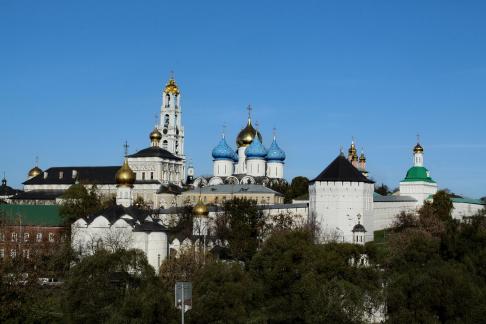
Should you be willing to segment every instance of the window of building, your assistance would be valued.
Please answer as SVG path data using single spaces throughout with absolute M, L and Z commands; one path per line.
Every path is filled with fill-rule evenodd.
M 36 240 L 37 242 L 41 242 L 42 240 L 42 233 L 37 233 L 36 236 Z
M 11 249 L 11 253 L 10 254 L 11 258 L 15 258 L 17 255 L 16 250 L 15 249 Z
M 29 240 L 29 233 L 24 233 L 24 242 L 28 242 Z
M 2 231 L 2 233 L 0 233 L 0 241 L 4 241 L 5 239 L 5 235 Z
M 11 240 L 12 242 L 16 242 L 17 240 L 17 233 L 15 232 L 14 231 L 11 235 Z
M 59 179 L 63 179 L 63 171 L 60 171 L 59 174 Z
M 154 178 L 154 173 L 152 172 L 150 172 L 150 179 L 153 180 Z
M 23 252 L 23 256 L 24 258 L 29 259 L 30 255 L 30 253 L 29 249 L 24 249 Z
M 142 172 L 142 180 L 145 180 L 145 172 Z
M 50 242 L 54 242 L 54 234 L 53 233 L 49 233 L 48 236 L 49 243 Z
M 5 255 L 5 251 L 2 247 L 2 249 L 0 249 L 0 259 L 4 259 Z

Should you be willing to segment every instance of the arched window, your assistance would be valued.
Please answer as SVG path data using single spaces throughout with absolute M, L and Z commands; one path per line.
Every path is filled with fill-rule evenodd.
M 169 141 L 165 140 L 163 142 L 162 148 L 167 150 L 168 148 L 168 142 Z

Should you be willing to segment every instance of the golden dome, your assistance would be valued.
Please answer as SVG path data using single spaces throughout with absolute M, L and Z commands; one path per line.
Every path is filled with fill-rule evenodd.
M 35 166 L 35 167 L 31 169 L 28 173 L 28 177 L 35 177 L 42 173 L 42 170 L 37 166 Z
M 151 132 L 149 137 L 152 142 L 155 141 L 159 142 L 162 138 L 162 135 L 159 130 L 155 127 L 153 131 Z
M 125 159 L 124 163 L 121 168 L 117 171 L 116 176 L 116 182 L 118 186 L 127 186 L 132 187 L 134 183 L 136 178 L 135 174 L 129 166 L 128 163 L 127 159 Z
M 164 90 L 165 93 L 170 93 L 175 95 L 179 95 L 180 93 L 179 89 L 176 83 L 174 78 L 171 77 L 167 83 Z
M 366 162 L 366 158 L 363 152 L 362 152 L 359 158 L 359 161 L 362 162 Z
M 194 216 L 207 216 L 209 213 L 208 207 L 199 199 L 198 203 L 194 206 L 192 211 Z
M 261 143 L 262 141 L 262 137 L 260 133 L 253 127 L 251 123 L 251 119 L 249 117 L 247 125 L 244 129 L 243 128 L 240 132 L 237 137 L 237 138 L 236 142 L 238 147 L 245 147 L 249 146 L 252 142 L 255 136 L 257 135 L 260 140 Z
M 414 153 L 423 153 L 424 150 L 422 146 L 418 143 L 417 143 L 413 150 Z
M 353 156 L 357 154 L 356 148 L 354 142 L 354 140 L 351 144 L 350 148 L 349 148 L 348 152 L 350 156 Z

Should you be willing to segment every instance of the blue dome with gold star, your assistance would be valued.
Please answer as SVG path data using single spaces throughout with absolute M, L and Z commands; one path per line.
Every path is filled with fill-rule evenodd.
M 268 150 L 267 153 L 266 157 L 267 161 L 283 162 L 284 161 L 286 157 L 285 153 L 278 145 L 276 141 L 276 138 L 274 137 L 273 141 Z
M 247 158 L 250 159 L 263 159 L 267 156 L 267 151 L 261 142 L 259 136 L 255 136 L 253 140 L 250 145 L 246 148 L 245 153 Z
M 212 157 L 216 160 L 230 160 L 234 161 L 235 159 L 235 153 L 233 149 L 228 145 L 224 137 L 225 136 L 223 136 L 219 143 L 212 151 Z

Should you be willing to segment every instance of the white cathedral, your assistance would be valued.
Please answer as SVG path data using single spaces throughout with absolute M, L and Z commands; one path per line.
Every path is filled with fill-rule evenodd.
M 235 150 L 227 143 L 224 132 L 220 141 L 212 150 L 213 166 L 213 175 L 208 177 L 199 177 L 194 180 L 193 187 L 200 187 L 223 184 L 261 184 L 266 186 L 270 184 L 285 181 L 284 176 L 284 162 L 286 157 L 285 153 L 278 145 L 276 139 L 275 130 L 271 145 L 267 148 L 263 145 L 263 141 L 261 133 L 253 127 L 250 113 L 252 108 L 248 107 L 249 112 L 247 124 L 239 133 L 236 140 L 237 150 Z

